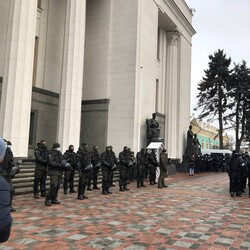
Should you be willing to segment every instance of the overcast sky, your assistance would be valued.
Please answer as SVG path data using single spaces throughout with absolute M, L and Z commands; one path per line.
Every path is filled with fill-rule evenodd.
M 223 49 L 227 56 L 232 58 L 232 62 L 238 63 L 242 61 L 242 59 L 246 60 L 249 68 L 250 66 L 250 0 L 185 0 L 189 7 L 195 9 L 193 20 L 193 26 L 197 33 L 193 36 L 192 43 L 193 44 L 192 51 L 192 73 L 191 82 L 192 86 L 191 97 L 191 114 L 193 113 L 193 109 L 196 104 L 196 95 L 198 94 L 197 85 L 204 75 L 204 69 L 208 69 L 208 56 L 219 49 Z

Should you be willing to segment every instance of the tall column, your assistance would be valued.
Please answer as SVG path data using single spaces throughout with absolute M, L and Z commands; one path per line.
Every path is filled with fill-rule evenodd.
M 0 134 L 6 139 L 11 141 L 13 146 L 13 152 L 15 156 L 22 157 L 27 156 L 28 148 L 31 103 L 32 85 L 33 60 L 34 56 L 34 47 L 36 26 L 37 8 L 37 1 L 31 0 L 10 0 L 10 8 L 7 33 L 5 57 L 4 62 L 4 69 L 0 114 Z
M 82 98 L 83 76 L 84 51 L 85 33 L 86 2 L 87 0 L 67 0 L 66 22 L 65 26 L 64 49 L 62 72 L 62 76 L 60 96 L 58 128 L 58 142 L 60 143 L 63 150 L 67 149 L 70 144 L 74 144 L 75 148 L 79 146 L 81 118 L 81 104 Z
M 165 103 L 166 107 L 165 110 L 166 114 L 165 129 L 166 142 L 169 158 L 177 158 L 178 137 L 178 120 L 177 116 L 178 116 L 177 94 L 178 72 L 178 43 L 179 31 L 168 31 L 167 34 L 167 44 L 166 77 L 166 94 Z

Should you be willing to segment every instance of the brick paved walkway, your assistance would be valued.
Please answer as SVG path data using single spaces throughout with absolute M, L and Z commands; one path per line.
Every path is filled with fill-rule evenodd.
M 228 178 L 226 173 L 218 173 L 198 175 L 192 177 L 179 173 L 175 176 L 168 178 L 168 189 L 158 189 L 154 186 L 149 186 L 137 190 L 135 182 L 130 184 L 131 190 L 127 192 L 119 192 L 117 187 L 112 188 L 114 195 L 102 196 L 99 191 L 87 192 L 89 199 L 81 201 L 77 200 L 75 194 L 63 195 L 61 189 L 59 197 L 62 201 L 61 205 L 55 205 L 51 207 L 44 207 L 44 199 L 34 200 L 30 195 L 14 196 L 14 204 L 18 211 L 12 214 L 14 220 L 12 232 L 10 239 L 7 243 L 0 245 L 0 249 L 56 249 L 60 250 L 67 249 L 123 249 L 127 250 L 182 249 L 250 249 L 250 200 L 246 194 L 242 197 L 231 198 L 228 193 Z

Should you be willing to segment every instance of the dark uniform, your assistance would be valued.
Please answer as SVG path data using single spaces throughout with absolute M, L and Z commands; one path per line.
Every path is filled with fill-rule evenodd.
M 2 243 L 8 240 L 10 235 L 11 230 L 12 220 L 10 213 L 10 205 L 9 207 L 10 201 L 10 187 L 6 180 L 1 176 L 0 177 L 0 243 Z
M 245 153 L 246 159 L 246 165 L 247 173 L 248 181 L 249 195 L 249 199 L 250 197 L 250 158 L 248 152 Z
M 134 180 L 136 177 L 136 170 L 137 172 L 136 165 L 136 159 L 134 155 L 134 152 L 132 151 L 130 151 L 132 160 L 133 163 L 129 169 L 129 176 L 128 178 L 129 182 Z
M 132 158 L 127 146 L 124 146 L 123 151 L 119 153 L 119 160 L 120 166 L 119 164 L 120 172 L 120 176 L 119 181 L 120 191 L 130 190 L 127 187 L 127 183 L 128 179 L 127 179 L 129 171 L 129 169 L 133 164 Z
M 78 194 L 77 199 L 81 200 L 89 198 L 85 195 L 85 193 L 86 187 L 88 182 L 92 167 L 90 155 L 87 149 L 88 147 L 88 146 L 85 142 L 84 144 L 83 142 L 82 147 L 80 147 L 77 153 L 79 158 L 79 175 Z
M 233 151 L 232 159 L 230 160 L 229 165 L 229 172 L 230 184 L 229 188 L 230 194 L 233 198 L 234 195 L 234 192 L 236 192 L 236 196 L 241 196 L 240 189 L 240 174 L 241 162 L 237 152 L 235 151 Z
M 100 189 L 97 185 L 99 171 L 101 166 L 101 157 L 98 151 L 98 147 L 96 146 L 94 146 L 92 151 L 90 152 L 91 158 L 91 162 L 93 166 L 92 174 L 93 178 L 93 189 L 97 189 L 98 190 Z
M 50 206 L 53 204 L 60 204 L 60 203 L 57 199 L 58 192 L 60 187 L 60 185 L 65 168 L 71 168 L 70 164 L 68 162 L 66 165 L 66 161 L 63 161 L 63 156 L 60 150 L 60 144 L 58 143 L 54 143 L 52 148 L 48 155 L 48 174 L 50 178 L 50 188 L 47 195 L 45 200 L 45 204 L 46 206 Z
M 157 183 L 155 181 L 156 177 L 156 168 L 158 165 L 157 159 L 156 156 L 154 148 L 148 156 L 149 168 L 149 177 L 150 185 L 153 185 Z
M 110 187 L 115 187 L 114 181 L 113 180 L 114 174 L 117 168 L 113 168 L 111 171 L 110 178 Z M 118 161 L 116 156 L 113 150 L 113 148 L 114 147 L 110 146 L 112 156 L 115 164 L 118 165 Z
M 161 154 L 160 157 L 160 175 L 158 181 L 158 188 L 167 187 L 168 187 L 165 183 L 164 178 L 168 177 L 168 154 L 167 154 L 165 149 L 163 149 Z
M 3 160 L 0 164 L 0 175 L 9 183 L 10 189 L 10 204 L 11 212 L 15 212 L 16 211 L 15 208 L 12 207 L 12 203 L 14 192 L 14 190 L 12 182 L 11 172 L 13 167 L 14 167 L 14 159 L 13 154 L 10 147 L 8 146 L 6 149 L 5 155 Z
M 37 144 L 37 148 L 36 148 L 34 153 L 35 155 L 36 164 L 35 168 L 34 179 L 33 190 L 34 198 L 39 198 L 39 184 L 40 186 L 41 197 L 46 197 L 46 182 L 47 174 L 48 156 L 48 152 L 49 152 L 46 145 L 46 142 L 42 140 L 41 142 Z
M 104 195 L 111 194 L 113 193 L 109 190 L 110 186 L 110 178 L 112 170 L 115 169 L 116 166 L 113 155 L 111 152 L 111 150 L 110 146 L 106 146 L 106 151 L 101 154 L 101 162 L 102 180 L 102 194 Z
M 145 170 L 146 166 L 146 159 L 145 150 L 142 148 L 140 152 L 138 152 L 136 156 L 137 164 L 137 186 L 138 188 L 143 187 L 147 187 L 144 184 L 145 172 L 146 174 Z
M 74 190 L 74 180 L 75 172 L 77 168 L 78 164 L 78 156 L 74 151 L 74 147 L 73 145 L 69 145 L 68 151 L 67 149 L 62 157 L 70 164 L 72 168 L 70 169 L 66 169 L 64 175 L 64 185 L 63 183 L 64 189 L 64 194 L 68 194 L 68 188 L 68 186 L 70 190 L 69 191 L 71 193 L 76 193 L 76 190 Z

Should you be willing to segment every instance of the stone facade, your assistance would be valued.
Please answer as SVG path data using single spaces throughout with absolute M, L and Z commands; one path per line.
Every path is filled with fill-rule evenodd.
M 60 143 L 63 151 L 72 143 L 77 148 L 80 143 L 87 142 L 90 146 L 98 145 L 101 151 L 108 145 L 112 145 L 116 153 L 120 152 L 125 144 L 135 152 L 146 145 L 146 121 L 155 111 L 161 126 L 161 135 L 165 142 L 169 157 L 180 159 L 184 151 L 186 130 L 189 124 L 191 60 L 191 40 L 195 32 L 192 26 L 192 13 L 184 0 L 70 0 L 43 0 L 39 1 L 29 0 L 0 0 L 0 32 L 0 70 L 1 88 L 0 129 L 2 136 L 12 142 L 15 156 L 23 157 L 32 156 L 36 142 L 45 139 L 50 147 L 55 140 Z

